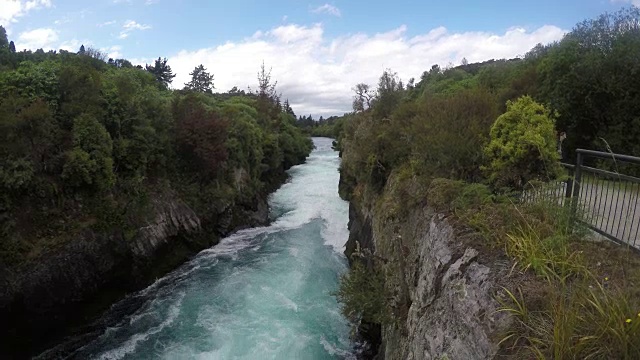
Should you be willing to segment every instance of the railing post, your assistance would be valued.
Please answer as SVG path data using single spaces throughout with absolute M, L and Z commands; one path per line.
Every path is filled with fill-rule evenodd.
M 577 159 L 576 163 L 574 180 L 572 193 L 571 210 L 571 218 L 572 226 L 576 221 L 577 211 L 580 194 L 581 180 L 582 167 L 583 159 L 582 153 L 578 150 L 577 155 Z
M 573 187 L 575 172 L 575 168 L 569 168 L 569 177 L 566 183 L 565 194 L 565 198 L 570 198 L 572 197 Z

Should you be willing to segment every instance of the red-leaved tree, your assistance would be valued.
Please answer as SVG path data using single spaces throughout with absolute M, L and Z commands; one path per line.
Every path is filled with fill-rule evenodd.
M 187 169 L 204 175 L 202 180 L 206 180 L 216 176 L 219 170 L 228 157 L 226 145 L 228 122 L 212 109 L 208 109 L 201 99 L 194 95 L 190 94 L 181 99 L 174 101 L 172 109 L 176 126 L 176 137 L 179 157 Z

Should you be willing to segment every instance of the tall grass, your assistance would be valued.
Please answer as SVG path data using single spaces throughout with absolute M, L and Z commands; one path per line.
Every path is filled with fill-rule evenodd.
M 502 345 L 510 344 L 511 348 L 519 349 L 518 356 L 529 358 L 546 359 L 640 359 L 640 315 L 636 300 L 622 288 L 606 288 L 601 284 L 585 281 L 569 285 L 557 283 L 553 284 L 553 291 L 544 309 L 531 312 L 522 293 L 517 296 L 505 289 L 508 295 L 499 311 L 506 312 L 513 316 L 514 322 L 512 329 L 501 341 Z
M 525 273 L 534 273 L 539 282 L 525 292 L 520 288 L 503 290 L 506 298 L 499 298 L 501 305 L 498 311 L 510 314 L 513 320 L 512 328 L 501 338 L 500 345 L 504 351 L 516 359 L 640 359 L 640 301 L 632 284 L 599 277 L 592 269 L 596 267 L 593 258 L 605 259 L 608 253 L 594 254 L 586 251 L 604 251 L 595 244 L 582 241 L 586 234 L 586 228 L 573 225 L 571 204 L 561 205 L 554 199 L 540 199 L 534 202 L 520 203 L 512 196 L 494 196 L 479 184 L 467 185 L 458 181 L 438 179 L 433 181 L 429 193 L 433 204 L 441 209 L 455 212 L 460 219 L 479 232 L 488 245 L 503 249 L 508 256 L 514 260 L 514 267 Z M 640 272 L 640 268 L 629 268 L 628 271 Z

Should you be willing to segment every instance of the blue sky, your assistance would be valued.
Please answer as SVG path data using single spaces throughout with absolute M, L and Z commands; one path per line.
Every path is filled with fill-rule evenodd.
M 77 50 L 80 44 L 97 48 L 113 57 L 125 57 L 137 63 L 150 62 L 159 56 L 169 57 L 169 63 L 178 75 L 173 85 L 178 88 L 187 80 L 188 72 L 201 62 L 216 76 L 216 87 L 223 92 L 233 86 L 243 88 L 255 84 L 255 74 L 262 60 L 272 69 L 283 96 L 290 99 L 298 113 L 328 115 L 348 111 L 350 106 L 350 88 L 357 82 L 373 82 L 389 66 L 403 78 L 416 77 L 433 64 L 457 64 L 464 56 L 471 62 L 521 55 L 537 43 L 558 40 L 579 21 L 631 4 L 640 5 L 640 0 L 556 0 L 516 1 L 512 0 L 382 1 L 341 0 L 331 2 L 299 0 L 240 0 L 218 1 L 122 0 L 65 1 L 60 0 L 0 0 L 0 24 L 7 28 L 18 49 L 35 48 Z

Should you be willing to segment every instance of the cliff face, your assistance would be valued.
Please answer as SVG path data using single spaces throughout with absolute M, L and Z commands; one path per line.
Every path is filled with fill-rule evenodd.
M 349 257 L 357 246 L 371 252 L 378 261 L 376 266 L 384 266 L 386 288 L 390 290 L 391 297 L 389 306 L 392 310 L 394 322 L 381 326 L 381 338 L 369 336 L 370 324 L 366 324 L 363 336 L 376 346 L 380 343 L 376 359 L 491 359 L 497 353 L 497 335 L 510 324 L 506 314 L 497 312 L 499 305 L 495 298 L 500 289 L 500 282 L 507 274 L 509 269 L 508 262 L 502 258 L 485 254 L 470 241 L 469 237 L 457 229 L 453 221 L 435 212 L 427 205 L 408 211 L 406 215 L 391 219 L 384 214 L 383 207 L 360 205 L 352 202 L 350 214 L 350 236 L 345 254 Z
M 111 304 L 130 292 L 144 288 L 201 250 L 217 243 L 220 237 L 240 228 L 262 225 L 268 223 L 268 208 L 265 197 L 257 198 L 251 209 L 244 205 L 231 205 L 212 220 L 202 221 L 193 210 L 173 194 L 165 193 L 154 197 L 150 221 L 140 225 L 133 239 L 128 239 L 117 229 L 109 233 L 99 233 L 88 231 L 59 248 L 51 250 L 17 269 L 0 273 L 0 357 L 5 358 L 24 358 L 37 353 L 60 340 L 94 319 Z

